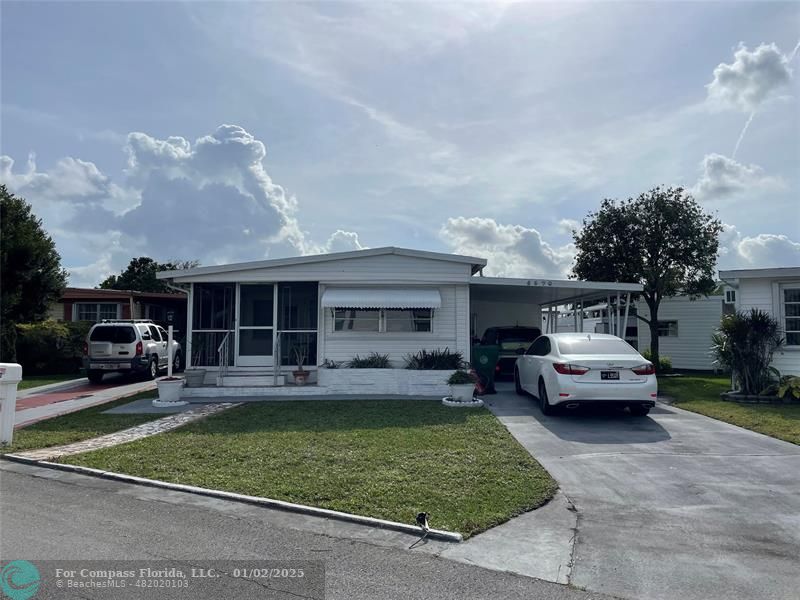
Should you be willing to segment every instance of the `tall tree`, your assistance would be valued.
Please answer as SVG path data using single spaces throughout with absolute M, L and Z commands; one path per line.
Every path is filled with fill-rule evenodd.
M 198 265 L 199 261 L 172 261 L 160 264 L 150 257 L 139 257 L 131 260 L 128 266 L 118 275 L 112 275 L 99 284 L 100 289 L 130 290 L 144 292 L 173 292 L 163 281 L 156 279 L 156 274 L 160 271 L 191 268 Z
M 715 267 L 718 254 L 719 236 L 723 229 L 723 223 L 704 212 L 698 203 L 680 187 L 672 188 L 657 187 L 647 192 L 621 202 L 606 198 L 597 212 L 590 213 L 583 221 L 582 228 L 573 232 L 577 253 L 573 274 L 581 279 L 618 282 L 637 282 L 643 285 L 642 296 L 650 311 L 649 319 L 637 316 L 649 326 L 651 339 L 650 348 L 654 364 L 659 367 L 658 309 L 663 298 L 683 294 L 693 297 L 710 294 L 715 288 Z
M 67 273 L 61 266 L 61 259 L 51 238 L 42 227 L 42 222 L 33 213 L 30 205 L 23 199 L 9 192 L 4 184 L 0 186 L 0 274 L 2 281 L 0 285 L 0 360 L 15 361 L 15 324 L 38 320 L 45 316 L 49 305 L 60 297 L 66 285 Z

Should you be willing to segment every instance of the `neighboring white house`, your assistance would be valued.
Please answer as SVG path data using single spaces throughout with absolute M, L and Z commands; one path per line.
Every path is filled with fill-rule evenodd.
M 691 299 L 687 296 L 678 296 L 664 299 L 659 306 L 658 317 L 659 354 L 670 358 L 673 368 L 692 370 L 712 370 L 716 367 L 710 354 L 711 339 L 714 332 L 719 327 L 722 314 L 724 297 L 720 294 Z M 638 329 L 638 347 L 642 349 L 649 348 L 651 339 L 650 328 L 646 323 L 640 322 Z M 638 301 L 637 306 L 638 314 L 647 319 L 651 318 L 649 309 L 645 301 Z
M 723 295 L 712 295 L 692 300 L 686 296 L 678 296 L 664 299 L 660 305 L 658 314 L 659 346 L 660 354 L 670 358 L 674 368 L 689 370 L 711 370 L 715 368 L 709 352 L 712 335 L 720 323 L 725 299 Z M 642 352 L 650 347 L 650 330 L 648 325 L 637 318 L 637 314 L 647 319 L 651 318 L 649 308 L 644 300 L 638 300 L 631 308 L 626 329 L 626 340 Z M 583 331 L 589 332 L 608 333 L 607 303 L 600 304 L 584 308 Z M 562 310 L 559 317 L 559 331 L 574 331 L 576 325 L 573 310 Z
M 437 394 L 447 390 L 443 374 L 408 371 L 339 369 L 320 368 L 324 361 L 344 362 L 374 352 L 388 354 L 394 368 L 403 367 L 407 355 L 420 351 L 449 348 L 469 359 L 472 338 L 491 326 L 519 325 L 542 326 L 542 310 L 568 302 L 596 301 L 601 298 L 641 291 L 641 285 L 538 278 L 522 279 L 482 277 L 487 261 L 481 258 L 387 247 L 383 248 L 170 271 L 157 274 L 189 292 L 188 316 L 187 365 L 207 367 L 206 382 L 242 389 L 235 393 L 291 393 L 424 393 Z M 297 363 L 293 349 L 307 350 L 305 365 L 317 385 L 281 387 Z M 187 393 L 209 395 L 207 387 Z
M 734 303 L 736 310 L 748 311 L 752 308 L 760 309 L 770 314 L 779 321 L 786 344 L 784 348 L 775 354 L 772 365 L 784 375 L 800 375 L 800 267 L 789 267 L 785 268 L 774 268 L 719 271 L 720 278 L 727 285 L 726 298 Z

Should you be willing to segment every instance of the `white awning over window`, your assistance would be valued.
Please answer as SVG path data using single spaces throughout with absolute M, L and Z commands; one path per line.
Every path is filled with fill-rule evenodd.
M 330 288 L 325 290 L 322 296 L 322 306 L 328 308 L 412 309 L 417 308 L 441 308 L 441 296 L 438 289 L 424 288 L 412 289 L 370 288 Z

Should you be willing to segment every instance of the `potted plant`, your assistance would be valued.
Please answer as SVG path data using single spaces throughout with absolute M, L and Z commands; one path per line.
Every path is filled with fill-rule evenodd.
M 303 366 L 307 357 L 307 347 L 303 344 L 299 344 L 292 347 L 292 352 L 295 358 L 297 366 L 297 369 L 292 371 L 292 376 L 293 374 L 295 384 L 299 386 L 305 385 L 309 376 L 309 371 L 304 370 Z
M 206 369 L 201 367 L 193 366 L 184 370 L 184 375 L 186 386 L 192 388 L 202 386 L 205 378 Z M 193 355 L 191 364 L 196 365 L 201 362 L 205 352 L 207 340 L 205 335 L 197 337 L 197 343 L 193 345 Z
M 153 405 L 161 407 L 166 406 L 179 406 L 187 403 L 181 400 L 181 392 L 184 382 L 181 377 L 163 377 L 156 380 L 158 392 L 158 399 L 153 401 Z
M 464 370 L 456 370 L 450 376 L 446 382 L 449 384 L 452 401 L 461 402 L 472 402 L 473 398 L 476 380 L 474 375 Z

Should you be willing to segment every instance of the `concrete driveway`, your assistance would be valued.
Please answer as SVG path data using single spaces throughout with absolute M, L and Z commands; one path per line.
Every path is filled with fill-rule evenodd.
M 574 413 L 550 417 L 543 416 L 532 399 L 519 397 L 504 385 L 496 396 L 488 396 L 488 405 L 514 435 L 558 481 L 577 518 L 569 581 L 573 585 L 626 598 L 658 599 L 795 599 L 800 597 L 800 447 L 660 403 L 644 418 L 605 412 L 588 414 Z M 525 521 L 517 519 L 503 526 L 524 536 Z

